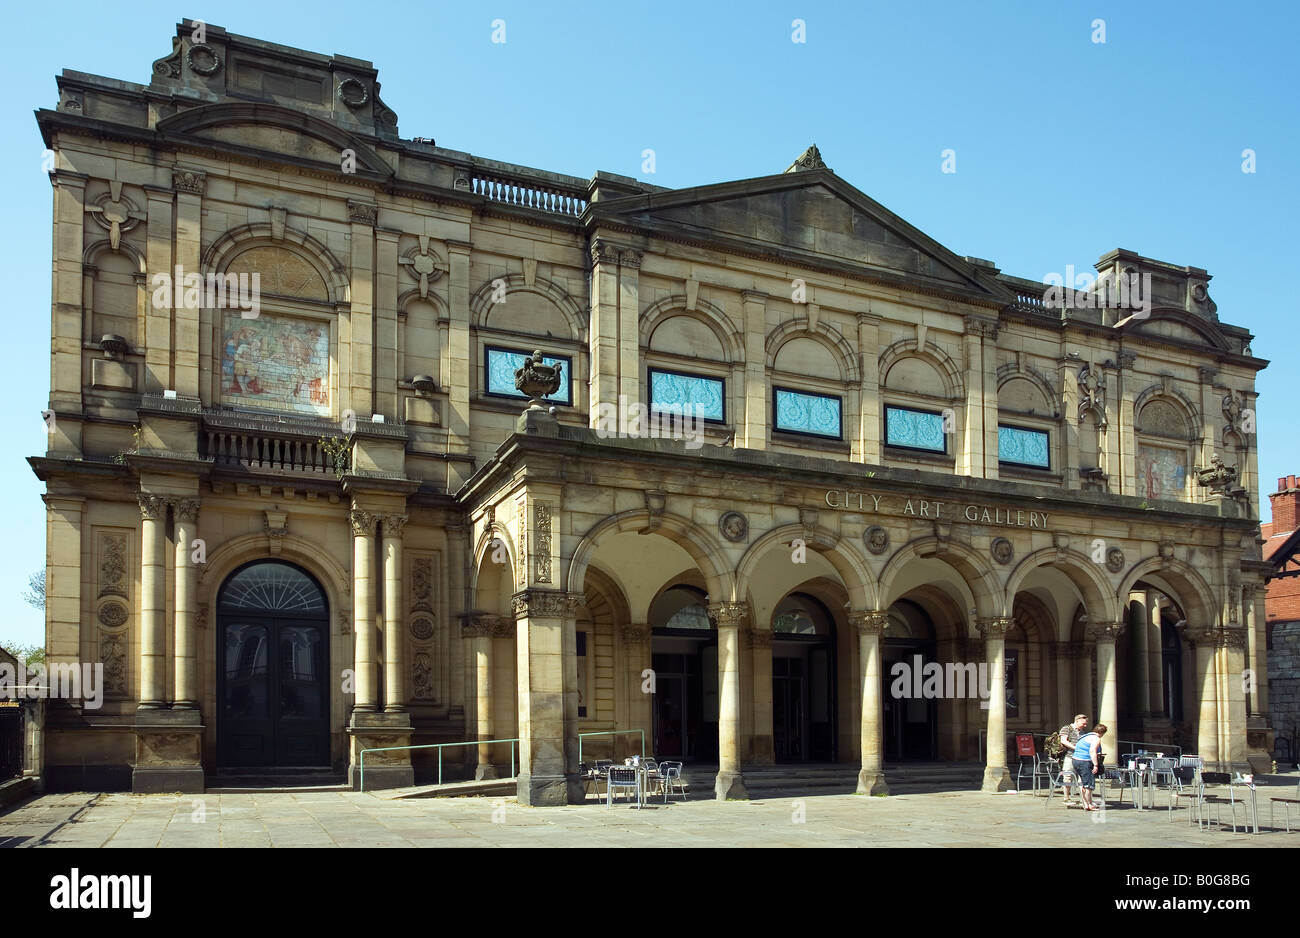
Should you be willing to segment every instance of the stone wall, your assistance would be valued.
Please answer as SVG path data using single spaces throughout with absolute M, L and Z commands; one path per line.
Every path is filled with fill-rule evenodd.
M 1275 757 L 1281 757 L 1279 761 L 1295 762 L 1297 758 L 1296 750 L 1300 743 L 1300 621 L 1278 623 L 1272 626 L 1270 646 L 1268 652 L 1268 669 L 1270 721 L 1276 732 Z

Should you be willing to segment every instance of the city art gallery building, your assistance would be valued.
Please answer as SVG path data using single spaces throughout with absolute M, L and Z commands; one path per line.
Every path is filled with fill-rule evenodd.
M 1081 710 L 1111 726 L 1112 738 L 1177 745 L 1217 766 L 1242 768 L 1269 748 L 1254 416 L 1256 359 L 1248 330 L 1219 320 L 1205 270 L 1112 250 L 1096 263 L 1102 283 L 1148 282 L 1146 310 L 1045 305 L 1043 284 L 951 252 L 832 172 L 814 146 L 772 175 L 673 191 L 602 171 L 589 180 L 490 160 L 400 135 L 371 63 L 182 26 L 144 84 L 64 71 L 56 109 L 36 112 L 53 163 L 53 334 L 48 452 L 29 461 L 47 488 L 48 659 L 103 663 L 107 701 L 96 711 L 63 700 L 47 708 L 42 774 L 51 788 L 201 791 L 226 776 L 314 769 L 356 782 L 361 749 L 518 737 L 520 801 L 555 805 L 577 796 L 578 733 L 642 729 L 655 756 L 717 767 L 718 796 L 746 797 L 745 771 L 804 762 L 858 767 L 860 792 L 887 792 L 891 767 L 917 761 L 981 764 L 986 790 L 1006 788 L 1015 733 L 1050 731 Z M 989 695 L 894 697 L 890 674 L 894 663 L 987 664 Z M 597 431 L 598 414 L 614 406 L 668 409 L 700 407 L 703 439 L 640 438 Z M 435 773 L 433 749 L 367 754 L 366 787 L 425 782 Z M 443 762 L 466 778 L 509 774 L 509 743 L 447 750 Z M 529 413 L 514 376 L 534 350 L 562 369 L 559 389 Z M 195 274 L 260 284 L 256 305 L 165 285 Z M 584 752 L 627 754 L 637 742 L 584 739 Z

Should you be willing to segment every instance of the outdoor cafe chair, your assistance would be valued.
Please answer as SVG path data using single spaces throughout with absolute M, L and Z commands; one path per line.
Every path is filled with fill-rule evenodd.
M 1201 830 L 1208 821 L 1204 812 L 1206 801 L 1203 781 L 1198 773 L 1196 766 L 1181 766 L 1174 769 L 1175 784 L 1169 788 L 1169 818 L 1172 823 L 1175 807 L 1184 799 L 1189 800 L 1189 827 L 1194 819 Z
M 665 804 L 674 787 L 678 789 L 684 802 L 686 798 L 685 787 L 682 777 L 683 762 L 659 762 L 659 767 L 664 796 Z
M 1072 788 L 1080 789 L 1080 799 L 1081 797 L 1081 783 L 1079 777 L 1073 774 L 1069 776 L 1070 780 L 1067 784 L 1064 780 L 1066 777 L 1061 767 L 1053 762 L 1049 769 L 1049 776 L 1047 796 L 1044 800 L 1044 808 L 1052 800 L 1052 796 L 1058 787 L 1063 790 L 1063 800 L 1069 800 Z
M 1243 810 L 1243 826 L 1249 822 L 1250 812 L 1250 805 L 1242 796 L 1229 773 L 1213 772 L 1201 772 L 1202 786 L 1227 786 L 1227 798 L 1225 802 L 1220 791 L 1207 792 L 1205 796 L 1207 800 L 1213 797 L 1216 808 L 1216 820 L 1222 828 L 1221 808 L 1226 804 L 1229 808 L 1232 821 L 1233 832 L 1236 833 L 1236 824 L 1235 811 L 1239 805 Z
M 1289 813 L 1293 806 L 1300 807 L 1300 781 L 1297 785 L 1295 797 L 1277 796 L 1270 797 L 1270 827 L 1275 828 L 1274 815 L 1276 805 L 1280 803 L 1284 805 L 1286 831 L 1289 833 Z
M 613 807 L 613 795 L 615 788 L 636 793 L 640 790 L 639 770 L 631 766 L 609 766 L 607 780 L 607 807 Z

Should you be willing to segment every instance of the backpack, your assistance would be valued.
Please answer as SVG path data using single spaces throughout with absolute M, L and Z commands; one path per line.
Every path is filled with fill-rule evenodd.
M 1054 760 L 1059 760 L 1064 756 L 1066 747 L 1061 742 L 1060 738 L 1062 730 L 1058 731 L 1046 737 L 1044 744 L 1044 749 L 1047 756 Z

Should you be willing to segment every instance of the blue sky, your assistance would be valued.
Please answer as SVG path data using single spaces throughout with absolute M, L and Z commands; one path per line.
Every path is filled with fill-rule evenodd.
M 32 109 L 56 105 L 55 75 L 64 68 L 147 83 L 152 61 L 167 53 L 177 18 L 201 19 L 235 32 L 301 48 L 368 59 L 378 65 L 384 101 L 398 113 L 402 135 L 434 137 L 441 146 L 584 177 L 603 169 L 675 188 L 780 172 L 813 141 L 836 173 L 957 253 L 989 258 L 1009 273 L 1036 279 L 1068 265 L 1086 271 L 1101 254 L 1118 246 L 1166 261 L 1209 269 L 1220 318 L 1255 332 L 1254 352 L 1273 361 L 1259 377 L 1259 467 L 1267 492 L 1279 476 L 1300 470 L 1300 438 L 1284 401 L 1296 365 L 1293 235 L 1300 185 L 1295 5 L 1101 2 L 927 3 L 730 3 L 398 3 L 275 5 L 264 2 L 95 4 L 70 1 L 57 9 L 30 3 L 10 9 L 3 38 L 3 138 L 17 158 L 3 245 L 11 280 L 0 411 L 10 433 L 0 472 L 7 498 L 7 534 L 0 542 L 0 639 L 39 642 L 43 616 L 19 601 L 28 575 L 43 566 L 44 506 L 25 456 L 42 452 L 49 377 L 51 198 Z M 940 172 L 944 149 L 956 150 L 956 173 Z M 1241 172 L 1245 148 L 1256 151 L 1256 173 Z M 655 150 L 655 173 L 642 173 L 642 152 Z M 505 20 L 505 43 L 491 42 L 496 19 Z M 806 43 L 792 42 L 795 19 L 804 21 Z M 1093 42 L 1097 18 L 1105 21 L 1105 43 Z

